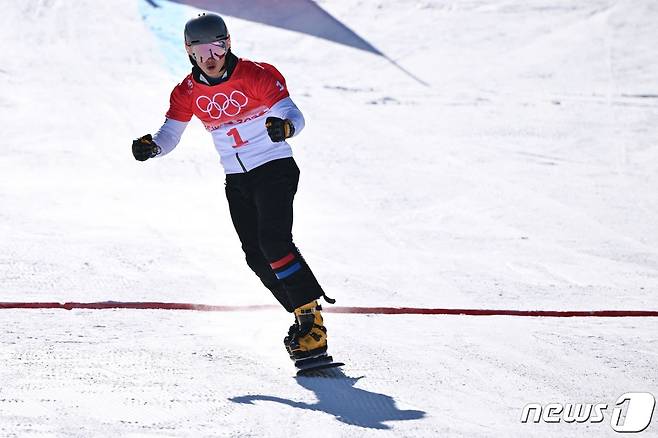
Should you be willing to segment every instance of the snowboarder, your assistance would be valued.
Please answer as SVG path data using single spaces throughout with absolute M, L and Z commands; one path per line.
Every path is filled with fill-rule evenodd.
M 199 118 L 212 137 L 226 174 L 225 190 L 233 224 L 238 235 L 249 266 L 287 311 L 294 314 L 295 320 L 284 340 L 287 351 L 297 366 L 317 361 L 332 362 L 327 353 L 327 338 L 318 298 L 323 297 L 329 302 L 334 302 L 326 296 L 311 270 L 292 241 L 293 199 L 297 189 L 299 172 L 286 139 L 298 135 L 304 127 L 304 117 L 290 97 L 284 77 L 270 64 L 239 58 L 231 52 L 231 39 L 224 20 L 216 14 L 202 14 L 186 23 L 184 31 L 185 46 L 193 70 L 172 92 L 165 122 L 154 136 L 147 134 L 132 142 L 132 151 L 135 159 L 141 161 L 166 155 L 175 148 L 192 116 Z

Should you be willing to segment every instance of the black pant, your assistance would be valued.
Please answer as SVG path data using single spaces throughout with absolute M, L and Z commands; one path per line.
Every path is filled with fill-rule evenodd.
M 285 158 L 268 162 L 246 173 L 226 175 L 226 194 L 233 223 L 238 235 L 249 266 L 288 312 L 292 312 L 295 308 L 319 298 L 324 294 L 315 277 L 292 241 L 293 201 L 297 188 L 299 177 L 299 170 L 293 158 Z

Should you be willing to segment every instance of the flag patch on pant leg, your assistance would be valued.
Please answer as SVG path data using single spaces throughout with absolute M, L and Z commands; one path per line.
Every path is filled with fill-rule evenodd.
M 279 279 L 283 279 L 291 275 L 301 269 L 301 264 L 298 262 L 296 262 L 289 267 L 279 272 L 275 272 L 276 277 Z
M 277 261 L 270 263 L 271 268 L 274 269 L 278 269 L 282 268 L 286 265 L 288 264 L 295 259 L 295 255 L 291 252 Z

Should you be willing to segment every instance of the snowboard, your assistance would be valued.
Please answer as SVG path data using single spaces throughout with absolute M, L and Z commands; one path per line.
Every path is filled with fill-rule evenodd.
M 326 355 L 317 358 L 305 359 L 296 361 L 295 365 L 298 369 L 297 376 L 310 376 L 320 374 L 324 370 L 337 367 L 344 366 L 345 364 L 341 362 L 334 361 L 332 357 Z

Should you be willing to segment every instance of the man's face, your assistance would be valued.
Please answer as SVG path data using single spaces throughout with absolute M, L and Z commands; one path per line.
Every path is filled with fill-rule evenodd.
M 192 45 L 186 45 L 187 52 L 196 62 L 206 76 L 216 78 L 220 77 L 220 73 L 224 65 L 227 53 L 230 47 L 230 37 L 225 39 L 216 41 L 215 42 Z

